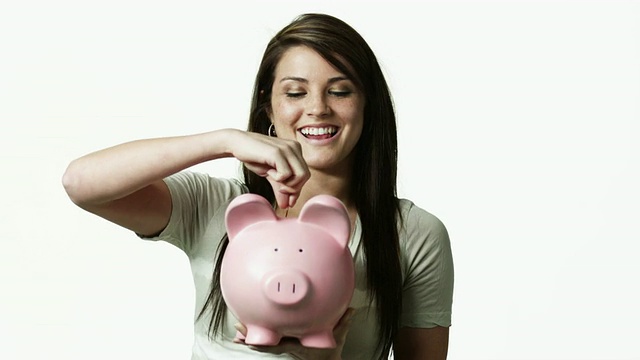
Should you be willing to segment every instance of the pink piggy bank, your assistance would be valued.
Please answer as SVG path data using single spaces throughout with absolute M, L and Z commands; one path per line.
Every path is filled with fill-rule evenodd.
M 301 344 L 307 347 L 332 348 L 336 346 L 332 330 L 348 307 L 353 294 L 355 278 L 353 260 L 348 247 L 351 224 L 346 208 L 338 199 L 328 195 L 319 195 L 309 200 L 302 209 L 298 218 L 278 218 L 270 205 L 263 197 L 253 194 L 245 194 L 237 197 L 230 204 L 226 212 L 226 225 L 230 241 L 222 262 L 220 283 L 223 296 L 230 310 L 247 328 L 246 338 L 239 331 L 236 336 L 251 345 L 277 345 L 283 336 L 298 338 Z

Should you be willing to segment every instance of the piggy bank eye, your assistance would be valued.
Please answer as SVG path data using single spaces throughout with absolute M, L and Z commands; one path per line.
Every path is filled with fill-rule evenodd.
M 299 249 L 299 252 L 303 252 L 303 249 Z
M 278 248 L 274 248 L 274 251 L 277 252 L 278 252 Z

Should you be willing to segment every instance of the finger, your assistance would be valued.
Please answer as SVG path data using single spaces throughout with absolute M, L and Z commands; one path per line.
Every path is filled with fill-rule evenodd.
M 290 187 L 278 182 L 274 179 L 267 175 L 267 179 L 271 185 L 276 199 L 276 202 L 280 208 L 284 209 L 288 208 L 292 206 L 291 202 L 290 197 L 293 196 L 297 199 L 299 195 L 299 190 L 294 188 Z
M 352 322 L 353 318 L 356 313 L 356 309 L 349 307 L 345 312 L 341 318 L 338 324 L 339 326 L 343 326 L 347 325 L 347 326 Z
M 288 186 L 296 188 L 301 188 L 306 182 L 310 177 L 310 172 L 307 164 L 305 160 L 296 156 L 289 161 L 289 165 L 292 171 L 292 175 L 287 179 L 282 181 L 284 183 Z
M 309 179 L 310 178 L 310 174 L 309 172 L 305 172 L 303 173 L 297 173 L 286 179 L 282 181 L 283 184 L 291 188 L 297 189 L 298 192 Z
M 295 204 L 295 199 L 297 199 L 300 189 L 295 187 L 289 186 L 277 180 L 280 175 L 278 174 L 277 170 L 262 164 L 252 163 L 245 162 L 245 165 L 249 170 L 258 175 L 266 178 L 269 182 L 274 192 L 278 206 L 281 208 L 288 208 Z M 293 194 L 293 201 L 288 198 Z
M 279 186 L 274 186 L 274 191 L 278 191 L 286 193 L 299 193 L 301 189 L 303 184 L 309 179 L 310 175 L 305 173 L 300 175 L 292 174 L 285 178 L 284 176 L 275 169 L 270 169 L 265 172 L 264 178 L 265 177 L 269 178 L 272 182 L 272 185 L 279 184 Z
M 290 177 L 286 179 L 281 179 L 279 180 L 289 186 L 299 188 L 307 181 L 310 176 L 309 170 L 306 162 L 303 156 L 301 146 L 298 142 L 290 140 L 286 140 L 285 146 L 282 150 L 283 155 L 287 160 L 289 168 L 291 171 Z
M 255 150 L 259 152 L 259 157 L 253 158 L 239 158 L 249 170 L 262 177 L 270 176 L 280 182 L 282 182 L 291 177 L 292 171 L 286 158 L 280 148 L 274 147 L 263 149 Z
M 247 328 L 241 323 L 235 323 L 234 326 L 236 330 L 245 336 L 246 336 L 247 332 Z
M 275 181 L 276 181 L 275 179 L 279 176 L 276 169 L 270 169 L 266 171 L 266 176 L 269 177 Z
M 236 335 L 233 340 L 234 343 L 243 344 L 245 343 L 245 341 L 247 330 L 246 326 L 240 323 L 237 323 L 233 325 L 237 331 Z
M 355 308 L 349 307 L 345 312 L 345 313 L 341 319 L 342 321 L 351 322 L 353 318 L 357 311 Z
M 292 169 L 286 156 L 281 149 L 277 148 L 271 158 L 270 156 L 271 162 L 267 163 L 276 171 L 275 173 L 271 172 L 269 175 L 275 180 L 279 182 L 283 182 L 290 178 L 294 173 Z
M 304 173 L 304 160 L 301 155 L 301 149 L 300 144 L 294 141 L 271 138 L 265 135 L 247 132 L 243 138 L 246 142 L 237 144 L 233 155 L 239 160 L 248 165 L 250 170 L 261 176 L 265 176 L 270 169 L 275 169 L 269 175 L 278 181 L 284 183 L 288 178 L 299 176 Z
M 291 150 L 292 148 L 292 152 L 296 158 L 301 167 L 305 169 L 307 168 L 306 163 L 306 161 L 303 154 L 301 144 L 293 139 Z
M 265 177 L 270 175 L 271 174 L 277 174 L 277 172 L 271 167 L 267 165 L 263 164 L 247 162 L 244 162 L 245 167 L 252 172 L 258 175 L 258 176 Z
M 253 345 L 249 345 L 250 348 L 256 351 L 265 353 L 276 354 L 280 354 L 293 352 L 299 350 L 303 348 L 297 339 L 293 339 L 285 338 L 287 339 L 282 339 L 278 345 L 268 346 Z
M 307 165 L 302 155 L 300 144 L 294 141 L 288 140 L 277 140 L 269 139 L 270 147 L 261 153 L 263 155 L 267 154 L 267 156 L 261 156 L 264 162 L 262 165 L 260 162 L 253 164 L 255 168 L 278 182 L 296 189 L 296 193 L 310 177 L 310 173 Z
M 274 194 L 276 202 L 279 208 L 283 209 L 287 209 L 289 206 L 289 194 L 284 193 L 277 191 L 274 190 Z
M 337 339 L 341 339 L 343 342 L 349 330 L 354 316 L 357 311 L 353 308 L 348 308 L 338 322 L 334 328 L 334 336 Z
M 310 174 L 305 167 L 305 172 L 299 174 L 295 174 L 289 178 L 280 183 L 284 186 L 279 190 L 282 192 L 288 193 L 292 196 L 289 201 L 289 207 L 293 207 L 295 204 L 304 184 L 309 180 Z

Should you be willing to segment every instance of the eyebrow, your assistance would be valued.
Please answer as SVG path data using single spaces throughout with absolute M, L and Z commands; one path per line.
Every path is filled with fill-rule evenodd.
M 305 83 L 309 83 L 308 79 L 300 77 L 288 76 L 283 78 L 278 82 L 282 82 L 290 80 Z M 328 83 L 333 83 L 344 80 L 350 80 L 348 77 L 344 76 L 336 76 L 338 77 L 333 77 L 329 79 Z

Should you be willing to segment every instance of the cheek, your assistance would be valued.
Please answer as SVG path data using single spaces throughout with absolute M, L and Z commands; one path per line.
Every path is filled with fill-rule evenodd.
M 275 101 L 272 106 L 272 122 L 285 122 L 287 123 L 292 122 L 299 118 L 302 112 L 300 108 L 283 102 L 279 102 Z
M 348 108 L 344 115 L 345 115 L 345 118 L 350 119 L 350 123 L 351 127 L 359 133 L 363 129 L 364 115 L 364 111 L 363 107 L 358 104 L 354 104 L 354 106 Z
M 357 112 L 356 110 L 353 115 L 353 120 L 351 125 L 353 133 L 353 145 L 355 146 L 359 140 L 362 135 L 362 133 L 364 125 L 364 111 L 360 109 L 359 108 Z
M 354 134 L 353 135 L 354 140 L 353 138 L 354 145 L 358 142 L 362 134 L 363 126 L 363 121 L 361 117 L 360 120 L 352 125 Z

